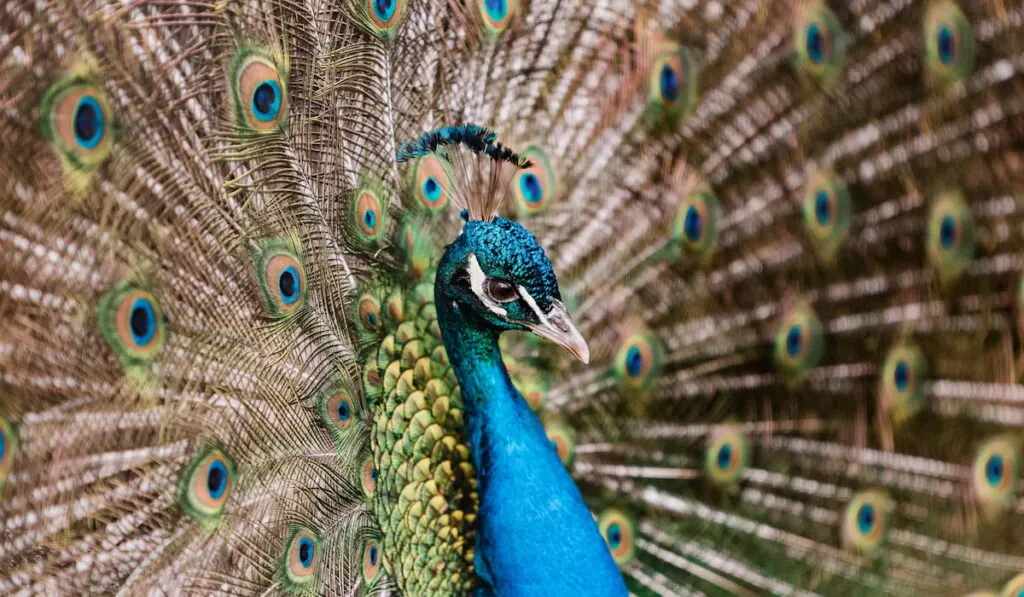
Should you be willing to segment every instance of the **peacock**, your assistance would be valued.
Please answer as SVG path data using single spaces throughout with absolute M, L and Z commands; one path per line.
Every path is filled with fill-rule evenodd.
M 7 0 L 0 16 L 0 595 L 440 595 L 511 596 L 925 595 L 1024 596 L 1024 495 L 1020 495 L 1024 415 L 1024 109 L 1024 1 L 1001 0 Z

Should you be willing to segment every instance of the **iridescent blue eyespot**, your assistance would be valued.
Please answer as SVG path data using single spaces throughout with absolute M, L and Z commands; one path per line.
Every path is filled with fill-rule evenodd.
M 939 29 L 938 36 L 938 55 L 941 62 L 947 65 L 952 64 L 956 58 L 956 40 L 954 32 L 946 25 L 942 25 Z
M 680 89 L 678 77 L 676 73 L 669 64 L 665 64 L 660 71 L 660 83 L 663 99 L 669 102 L 675 101 L 679 97 Z
M 539 180 L 535 174 L 531 172 L 525 172 L 520 179 L 520 184 L 524 200 L 531 204 L 539 203 L 543 198 L 543 190 Z
M 156 315 L 151 301 L 145 297 L 138 297 L 132 305 L 130 315 L 129 326 L 132 338 L 136 345 L 141 347 L 148 345 L 153 338 L 156 332 Z
M 376 227 L 376 214 L 371 210 L 366 210 L 363 214 L 363 222 L 366 227 L 371 229 Z
M 689 241 L 694 242 L 700 242 L 703 231 L 703 219 L 700 212 L 695 205 L 690 205 L 687 210 L 684 221 L 684 233 Z
M 806 46 L 808 55 L 812 63 L 819 64 L 823 61 L 825 52 L 825 40 L 820 27 L 817 23 L 810 23 L 806 30 Z
M 297 301 L 300 295 L 300 291 L 299 274 L 297 269 L 293 264 L 282 270 L 278 278 L 278 285 L 282 301 L 287 305 L 292 305 Z
M 424 196 L 431 202 L 435 202 L 440 198 L 442 191 L 442 187 L 433 176 L 429 176 L 423 185 Z
M 614 550 L 620 547 L 622 540 L 622 531 L 619 523 L 613 523 L 608 527 L 607 534 L 609 547 Z
M 251 106 L 252 112 L 256 119 L 262 122 L 268 122 L 276 119 L 280 111 L 281 103 L 281 90 L 279 84 L 274 79 L 267 79 L 260 83 L 255 89 L 252 95 L 251 102 Z
M 786 348 L 787 352 L 790 357 L 795 357 L 800 354 L 803 340 L 800 326 L 795 325 L 790 327 L 786 339 Z
M 508 6 L 506 0 L 484 0 L 485 7 L 490 18 L 496 21 L 500 21 L 505 18 L 508 10 Z
M 308 537 L 302 537 L 299 542 L 298 551 L 299 549 L 298 557 L 300 564 L 305 568 L 309 568 L 313 563 L 315 552 L 315 546 L 312 540 Z
M 394 14 L 398 3 L 394 0 L 374 0 L 373 5 L 375 16 L 382 21 L 389 21 Z
M 351 415 L 351 408 L 347 401 L 342 401 L 338 403 L 337 411 L 339 420 L 343 422 L 348 420 Z
M 379 555 L 378 546 L 374 545 L 369 548 L 369 561 L 372 566 L 376 566 L 378 561 Z
M 999 455 L 993 455 L 988 460 L 985 467 L 986 479 L 990 485 L 997 486 L 1002 482 L 1004 470 L 1003 458 Z
M 857 518 L 858 528 L 861 532 L 866 534 L 871 532 L 874 526 L 875 518 L 875 510 L 873 505 L 869 504 L 864 504 L 858 509 Z
M 717 463 L 719 468 L 724 469 L 728 469 L 732 462 L 732 446 L 729 444 L 723 444 L 719 450 L 717 456 Z
M 217 459 L 212 461 L 208 467 L 207 478 L 206 482 L 209 495 L 213 500 L 218 500 L 224 493 L 228 483 L 228 471 L 226 466 L 222 460 Z
M 949 250 L 955 245 L 957 232 L 956 227 L 956 223 L 954 219 L 951 215 L 947 215 L 942 218 L 940 225 L 940 244 L 944 249 Z
M 636 377 L 640 375 L 643 365 L 643 356 L 638 346 L 631 346 L 628 350 L 626 358 L 626 365 L 627 373 L 632 377 Z
M 76 141 L 85 149 L 94 149 L 103 138 L 105 127 L 105 122 L 103 110 L 96 98 L 88 95 L 83 95 L 77 104 L 74 116 L 74 133 Z
M 818 190 L 815 196 L 815 217 L 819 224 L 826 227 L 830 222 L 832 218 L 831 200 L 827 191 L 823 190 Z

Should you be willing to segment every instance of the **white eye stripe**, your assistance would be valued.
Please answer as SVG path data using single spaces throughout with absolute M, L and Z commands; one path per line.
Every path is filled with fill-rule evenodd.
M 466 270 L 470 277 L 470 285 L 473 292 L 490 311 L 502 317 L 507 317 L 507 311 L 496 302 L 488 296 L 484 289 L 484 284 L 487 279 L 486 275 L 481 268 L 475 254 L 470 253 L 468 257 Z
M 548 324 L 548 317 L 543 313 L 534 299 L 522 285 L 518 286 L 519 294 L 535 314 L 541 324 L 546 325 Z

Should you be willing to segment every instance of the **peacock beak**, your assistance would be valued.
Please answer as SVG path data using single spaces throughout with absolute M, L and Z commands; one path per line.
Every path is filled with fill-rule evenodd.
M 590 354 L 587 343 L 573 323 L 567 311 L 562 303 L 557 300 L 553 302 L 551 310 L 542 316 L 539 323 L 523 323 L 526 327 L 539 336 L 551 341 L 567 350 L 585 364 L 589 363 Z

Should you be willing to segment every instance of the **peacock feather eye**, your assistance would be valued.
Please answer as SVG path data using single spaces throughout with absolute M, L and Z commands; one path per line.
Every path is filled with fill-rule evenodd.
M 103 90 L 97 85 L 80 76 L 69 76 L 54 83 L 44 94 L 41 107 L 43 135 L 56 150 L 66 170 L 91 172 L 107 159 L 112 149 L 114 136 L 112 113 Z
M 1010 580 L 1005 586 L 999 596 L 1000 597 L 1022 597 L 1024 594 L 1024 573 L 1021 573 Z
M 930 76 L 943 83 L 947 83 L 961 81 L 969 75 L 974 65 L 974 39 L 972 26 L 958 5 L 952 0 L 939 0 L 931 3 L 926 11 L 923 32 L 925 44 L 925 67 Z
M 548 208 L 557 190 L 555 173 L 550 159 L 542 149 L 536 146 L 530 146 L 520 154 L 532 163 L 531 167 L 518 170 L 512 182 L 512 190 L 519 215 L 526 216 L 541 213 Z
M 927 363 L 921 350 L 912 343 L 893 347 L 886 357 L 882 370 L 880 382 L 881 403 L 894 421 L 899 422 L 906 420 L 921 409 L 924 392 L 924 383 L 927 377 Z
M 353 197 L 352 207 L 350 211 L 350 229 L 356 242 L 365 246 L 377 246 L 383 238 L 387 214 L 384 201 L 379 190 L 369 186 L 358 189 Z
M 837 16 L 820 0 L 807 0 L 799 7 L 793 34 L 797 65 L 800 71 L 805 73 L 822 85 L 826 85 L 835 81 L 842 69 L 845 52 L 845 35 Z
M 270 240 L 265 242 L 261 250 L 257 251 L 255 257 L 257 272 L 257 279 L 263 292 L 269 314 L 280 318 L 296 312 L 304 305 L 307 288 L 304 265 L 296 242 L 291 240 Z
M 743 434 L 735 426 L 727 426 L 717 431 L 711 435 L 705 453 L 705 474 L 712 483 L 719 486 L 733 485 L 740 479 L 749 459 L 749 445 Z
M 162 312 L 158 303 L 153 295 L 127 282 L 121 282 L 101 299 L 98 311 L 98 323 L 105 340 L 118 355 L 126 367 L 146 365 L 154 359 L 164 344 L 166 333 L 166 323 Z
M 776 363 L 782 371 L 790 375 L 799 376 L 814 368 L 820 361 L 824 347 L 824 340 L 822 324 L 814 311 L 808 306 L 801 306 L 788 313 L 783 319 L 776 333 L 774 350 Z
M 302 594 L 315 593 L 313 585 L 316 581 L 320 557 L 320 541 L 317 535 L 307 528 L 297 527 L 291 531 L 286 542 L 281 565 L 284 574 L 278 574 L 278 578 L 285 592 Z
M 372 586 L 379 578 L 381 573 L 383 556 L 377 539 L 368 539 L 363 549 L 362 567 L 364 580 L 367 586 Z
M 15 458 L 17 454 L 19 441 L 12 424 L 6 418 L 0 417 L 0 490 L 3 489 L 5 482 L 13 467 Z
M 678 208 L 673 230 L 673 241 L 682 246 L 687 253 L 706 259 L 712 255 L 718 238 L 721 215 L 720 205 L 715 195 L 709 191 L 701 191 L 687 196 Z
M 867 490 L 855 494 L 847 505 L 844 513 L 842 525 L 842 536 L 844 548 L 866 554 L 872 552 L 882 543 L 888 530 L 889 518 L 893 507 L 893 503 L 886 493 L 876 490 Z
M 277 129 L 283 122 L 287 113 L 287 90 L 285 80 L 277 62 L 268 54 L 258 50 L 248 49 L 237 53 L 231 65 L 232 87 L 237 125 L 242 129 L 257 133 L 266 133 Z
M 407 0 L 365 0 L 372 31 L 384 40 L 393 40 L 402 22 L 405 14 Z
M 603 511 L 598 518 L 598 529 L 608 546 L 612 556 L 617 565 L 621 566 L 626 564 L 633 559 L 636 553 L 636 524 L 634 519 L 621 511 L 613 508 L 609 508 Z
M 984 510 L 991 515 L 995 515 L 1014 505 L 1020 474 L 1020 446 L 1010 437 L 998 437 L 989 440 L 982 445 L 978 451 L 972 468 L 974 491 Z
M 688 49 L 672 42 L 664 42 L 653 63 L 648 78 L 648 109 L 653 123 L 667 122 L 674 128 L 678 126 L 695 103 L 698 85 L 699 69 L 695 59 Z
M 819 171 L 810 176 L 804 188 L 802 210 L 805 224 L 807 228 L 822 254 L 829 258 L 833 256 L 849 230 L 852 216 L 852 208 L 848 190 L 844 182 L 831 171 Z
M 372 454 L 367 454 L 364 458 L 360 467 L 361 486 L 365 496 L 368 499 L 372 497 L 376 490 L 379 477 L 378 469 L 374 460 Z
M 929 261 L 936 270 L 940 280 L 944 284 L 952 282 L 962 274 L 974 256 L 975 244 L 974 221 L 963 195 L 960 191 L 951 191 L 941 194 L 933 205 L 929 219 L 927 242 Z
M 357 303 L 357 318 L 362 331 L 370 334 L 374 334 L 380 331 L 383 325 L 382 312 L 380 302 L 373 293 L 366 293 L 361 295 Z
M 479 15 L 481 19 L 485 32 L 493 36 L 499 35 L 509 28 L 519 8 L 519 0 L 476 0 Z
M 548 438 L 557 453 L 559 458 L 565 467 L 569 468 L 574 460 L 576 445 L 575 434 L 572 428 L 560 422 L 546 425 L 545 430 Z
M 620 347 L 616 357 L 614 372 L 621 389 L 642 391 L 650 387 L 660 372 L 662 357 L 662 350 L 659 340 L 655 335 L 648 333 L 635 333 L 627 338 Z
M 419 205 L 429 213 L 434 214 L 441 213 L 449 203 L 451 188 L 451 178 L 436 154 L 431 153 L 418 158 L 413 169 L 413 195 Z
M 345 432 L 354 426 L 359 416 L 358 404 L 341 382 L 333 385 L 326 391 L 321 393 L 318 399 L 318 412 L 327 429 L 331 431 L 337 441 L 341 441 L 349 435 Z
M 180 506 L 205 528 L 210 529 L 217 525 L 230 494 L 235 474 L 235 464 L 222 450 L 215 448 L 208 448 L 185 469 L 179 502 Z

